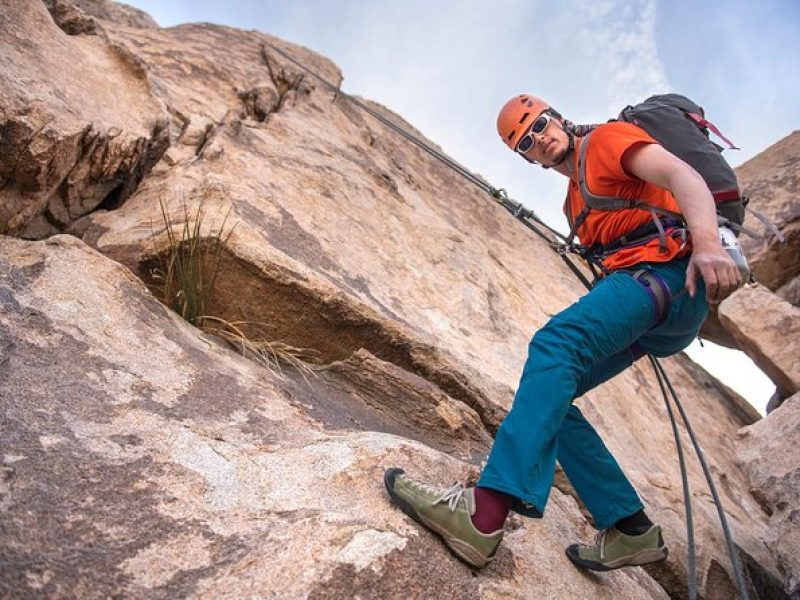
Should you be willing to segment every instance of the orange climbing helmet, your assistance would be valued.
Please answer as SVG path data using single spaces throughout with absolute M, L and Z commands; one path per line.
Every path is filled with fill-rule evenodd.
M 515 150 L 520 139 L 527 130 L 532 122 L 543 112 L 550 109 L 549 105 L 543 100 L 535 96 L 527 94 L 520 94 L 507 102 L 500 111 L 497 120 L 497 131 L 504 142 L 510 149 Z

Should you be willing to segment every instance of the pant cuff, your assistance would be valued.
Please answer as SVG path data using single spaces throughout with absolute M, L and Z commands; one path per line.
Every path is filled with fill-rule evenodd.
M 637 502 L 637 503 L 624 506 L 616 506 L 613 511 L 609 512 L 598 518 L 593 515 L 595 522 L 595 527 L 599 530 L 607 529 L 615 524 L 618 520 L 631 515 L 645 508 L 641 502 Z
M 517 499 L 517 501 L 526 503 L 533 508 L 528 508 L 516 505 L 512 506 L 512 510 L 526 516 L 537 518 L 541 518 L 544 512 L 544 503 L 538 499 L 526 493 L 518 488 L 503 481 L 492 477 L 482 475 L 476 485 L 482 487 L 490 489 L 510 495 Z

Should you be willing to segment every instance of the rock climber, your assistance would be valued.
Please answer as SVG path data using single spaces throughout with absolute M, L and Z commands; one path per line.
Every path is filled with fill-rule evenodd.
M 592 570 L 606 570 L 664 560 L 668 554 L 660 527 L 650 520 L 633 486 L 574 400 L 627 368 L 647 353 L 661 358 L 681 351 L 696 337 L 708 311 L 708 302 L 720 302 L 742 283 L 737 266 L 720 244 L 714 200 L 704 180 L 693 168 L 669 152 L 638 126 L 624 122 L 612 122 L 595 127 L 585 150 L 585 184 L 593 195 L 640 200 L 682 215 L 684 223 L 665 221 L 658 226 L 662 234 L 640 238 L 633 234 L 651 226 L 654 213 L 638 208 L 587 211 L 578 175 L 582 132 L 542 100 L 524 93 L 509 100 L 498 114 L 497 129 L 504 143 L 527 161 L 558 172 L 570 179 L 564 210 L 583 247 L 599 245 L 606 249 L 602 262 L 605 275 L 584 297 L 555 316 L 533 336 L 511 410 L 502 423 L 476 486 L 457 484 L 446 490 L 412 478 L 400 468 L 387 469 L 383 478 L 391 499 L 413 518 L 439 535 L 455 554 L 473 567 L 481 568 L 493 559 L 504 535 L 504 524 L 511 510 L 540 519 L 545 510 L 558 461 L 600 532 L 592 544 L 570 544 L 565 553 L 575 565 Z

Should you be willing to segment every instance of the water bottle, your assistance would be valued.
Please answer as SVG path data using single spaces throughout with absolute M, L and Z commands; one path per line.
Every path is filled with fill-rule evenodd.
M 737 238 L 734 233 L 729 227 L 723 225 L 719 227 L 719 233 L 721 245 L 727 252 L 736 265 L 740 272 L 743 283 L 747 283 L 750 278 L 750 270 L 746 259 Z

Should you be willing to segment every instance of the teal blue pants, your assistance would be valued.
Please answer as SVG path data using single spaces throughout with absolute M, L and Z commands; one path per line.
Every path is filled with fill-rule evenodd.
M 496 439 L 478 485 L 507 493 L 534 507 L 534 513 L 543 514 L 548 499 L 558 460 L 575 490 L 592 515 L 597 529 L 604 529 L 643 508 L 641 500 L 598 434 L 572 401 L 627 368 L 635 359 L 634 346 L 660 357 L 672 355 L 685 348 L 696 336 L 708 312 L 704 286 L 701 281 L 695 299 L 683 292 L 688 257 L 665 263 L 643 263 L 636 267 L 650 269 L 668 285 L 673 300 L 666 316 L 659 323 L 646 288 L 627 271 L 617 271 L 607 276 L 576 303 L 556 315 L 534 335 L 512 407 L 497 432 Z

